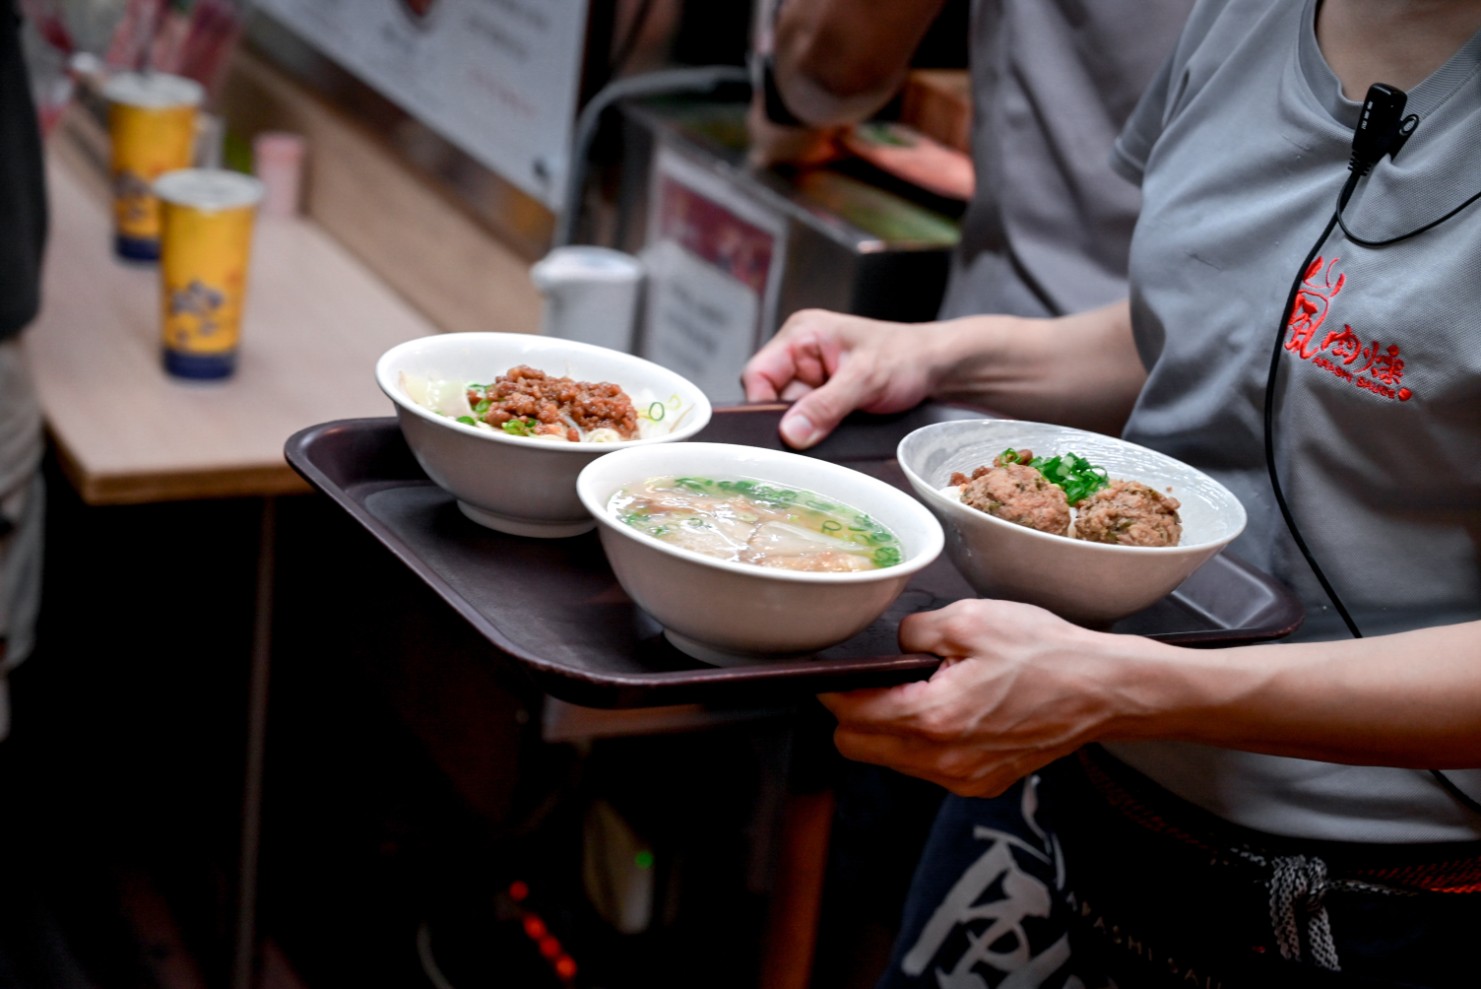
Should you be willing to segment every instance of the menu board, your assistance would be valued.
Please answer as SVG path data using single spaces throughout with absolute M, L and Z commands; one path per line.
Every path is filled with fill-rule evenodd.
M 455 145 L 529 195 L 555 210 L 560 209 L 575 123 L 589 0 L 255 0 L 255 9 L 269 15 Z

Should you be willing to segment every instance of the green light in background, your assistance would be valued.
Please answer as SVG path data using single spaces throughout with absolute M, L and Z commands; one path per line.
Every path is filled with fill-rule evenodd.
M 643 850 L 636 853 L 634 859 L 634 863 L 637 868 L 645 870 L 652 868 L 654 863 L 654 857 L 651 851 Z

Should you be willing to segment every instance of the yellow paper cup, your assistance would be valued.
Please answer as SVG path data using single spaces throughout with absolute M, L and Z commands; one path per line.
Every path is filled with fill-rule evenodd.
M 115 250 L 120 257 L 149 261 L 159 258 L 159 206 L 151 186 L 162 174 L 189 167 L 194 159 L 197 114 L 204 95 L 203 86 L 187 78 L 160 73 L 120 73 L 109 78 L 102 91 L 108 106 L 115 225 Z
M 196 379 L 226 378 L 234 372 L 246 292 L 255 213 L 265 188 L 260 180 L 238 172 L 212 169 L 185 169 L 163 175 L 152 188 L 160 203 L 160 262 L 162 297 L 162 336 L 164 368 L 174 376 Z

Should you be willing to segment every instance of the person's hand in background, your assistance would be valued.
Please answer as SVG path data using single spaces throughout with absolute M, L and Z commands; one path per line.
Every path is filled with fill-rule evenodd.
M 839 158 L 844 152 L 838 141 L 844 127 L 814 127 L 806 125 L 789 126 L 775 123 L 768 119 L 760 98 L 752 100 L 747 112 L 748 149 L 747 162 L 751 167 L 759 169 L 783 167 L 808 168 L 819 166 Z
M 774 19 L 758 43 L 758 56 L 768 67 L 757 81 L 747 118 L 750 141 L 749 161 L 756 167 L 792 166 L 811 167 L 836 159 L 843 153 L 837 138 L 851 126 L 869 119 L 901 89 L 917 48 L 945 4 L 945 0 L 900 0 L 883 6 L 866 0 L 787 0 L 775 7 Z

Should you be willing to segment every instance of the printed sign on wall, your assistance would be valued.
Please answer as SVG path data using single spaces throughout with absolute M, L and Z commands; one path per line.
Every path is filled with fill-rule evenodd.
M 529 195 L 553 209 L 560 209 L 575 121 L 589 0 L 255 0 L 255 8 L 268 14 L 442 136 Z

